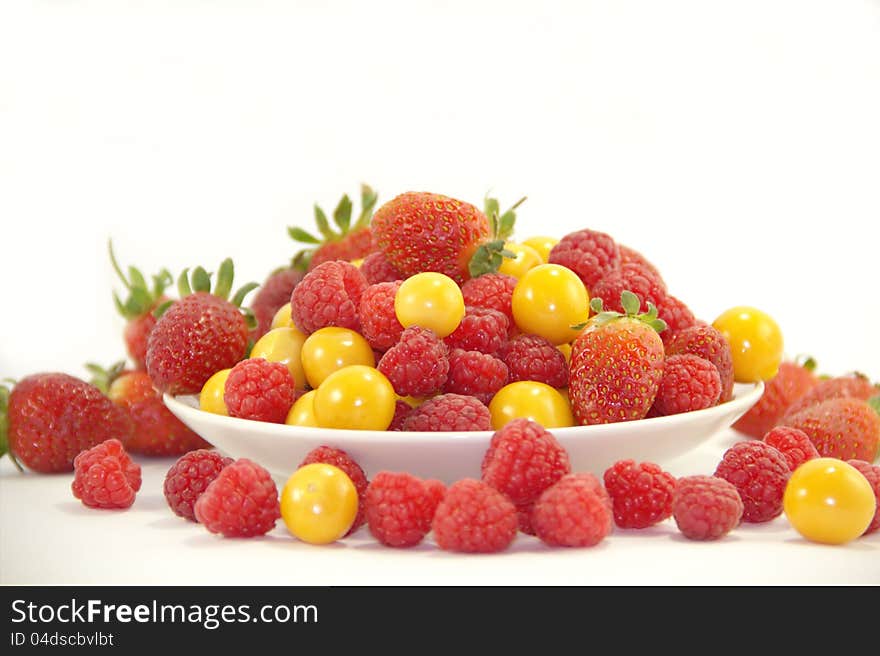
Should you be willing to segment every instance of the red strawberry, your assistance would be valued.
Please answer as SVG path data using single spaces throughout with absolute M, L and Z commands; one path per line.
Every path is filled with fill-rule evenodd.
M 37 472 L 48 473 L 72 471 L 75 457 L 81 452 L 113 438 L 125 441 L 131 434 L 133 424 L 125 411 L 113 404 L 97 387 L 77 378 L 61 373 L 42 373 L 29 376 L 18 382 L 11 391 L 0 386 L 0 457 L 8 452 L 16 466 L 21 469 L 20 463 Z
M 785 416 L 793 415 L 808 407 L 833 398 L 854 398 L 862 400 L 866 400 L 880 393 L 880 388 L 876 387 L 864 374 L 856 374 L 820 380 L 786 409 Z
M 198 393 L 209 377 L 221 369 L 230 368 L 247 355 L 249 324 L 240 308 L 244 297 L 256 287 L 256 283 L 249 283 L 238 290 L 230 302 L 229 297 L 235 270 L 231 260 L 226 258 L 218 270 L 215 289 L 212 294 L 210 275 L 201 267 L 195 268 L 189 281 L 185 269 L 178 281 L 181 298 L 162 314 L 149 337 L 146 361 L 147 371 L 157 389 L 161 392 L 177 395 Z
M 136 268 L 130 265 L 127 278 L 116 259 L 111 242 L 108 247 L 112 266 L 117 275 L 129 292 L 128 296 L 123 302 L 114 291 L 113 297 L 118 312 L 126 321 L 123 335 L 127 352 L 138 369 L 144 369 L 148 337 L 157 320 L 153 313 L 158 306 L 168 301 L 163 291 L 172 283 L 171 273 L 164 269 L 152 277 L 153 281 L 152 287 L 148 286 L 143 274 Z
M 782 362 L 776 375 L 765 383 L 765 389 L 757 403 L 734 424 L 733 428 L 756 439 L 762 439 L 765 434 L 779 423 L 789 407 L 819 382 L 813 373 L 815 362 L 809 359 L 802 364 L 795 362 Z
M 333 229 L 324 211 L 316 204 L 314 208 L 315 220 L 320 236 L 319 238 L 300 228 L 293 226 L 288 228 L 289 235 L 296 241 L 311 246 L 295 254 L 292 267 L 310 271 L 324 262 L 338 260 L 349 261 L 365 257 L 375 250 L 370 222 L 372 217 L 372 210 L 376 203 L 378 196 L 368 185 L 361 185 L 361 213 L 352 226 L 352 203 L 348 195 L 343 195 L 333 213 L 333 220 L 339 232 Z
M 442 195 L 424 192 L 407 192 L 386 203 L 378 209 L 372 221 L 373 237 L 378 248 L 383 252 L 390 263 L 406 277 L 425 271 L 440 272 L 460 282 L 470 278 L 469 264 L 477 249 L 491 237 L 491 223 L 486 215 L 471 204 Z
M 643 419 L 654 402 L 663 373 L 664 347 L 658 333 L 665 328 L 665 323 L 657 317 L 657 309 L 651 304 L 647 314 L 639 314 L 640 302 L 637 296 L 625 290 L 621 296 L 621 303 L 626 313 L 604 312 L 601 299 L 592 299 L 591 308 L 596 314 L 590 321 L 589 326 L 575 341 L 572 352 L 569 395 L 575 417 L 580 424 L 596 424 Z
M 877 455 L 880 438 L 880 413 L 868 402 L 854 398 L 833 398 L 808 407 L 793 415 L 786 417 L 784 422 L 786 426 L 799 429 L 806 433 L 822 457 L 831 457 L 844 460 L 855 459 L 873 462 Z
M 254 342 L 264 335 L 270 329 L 273 318 L 279 309 L 290 301 L 292 291 L 304 276 L 304 272 L 300 269 L 290 268 L 282 268 L 273 272 L 257 290 L 251 303 L 250 308 L 257 322 L 257 326 L 251 333 L 250 337 Z

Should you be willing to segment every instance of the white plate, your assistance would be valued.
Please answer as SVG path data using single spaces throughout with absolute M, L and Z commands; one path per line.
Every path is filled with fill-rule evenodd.
M 421 477 L 439 479 L 449 483 L 465 477 L 479 478 L 481 461 L 492 436 L 492 432 L 404 432 L 337 430 L 290 426 L 221 416 L 199 410 L 196 396 L 173 397 L 165 395 L 164 400 L 169 409 L 188 426 L 225 454 L 235 458 L 246 457 L 266 467 L 278 481 L 284 482 L 311 449 L 325 444 L 345 450 L 371 477 L 381 470 L 406 471 Z M 733 400 L 708 409 L 672 416 L 609 424 L 551 429 L 559 441 L 567 450 L 574 471 L 590 471 L 598 475 L 617 460 L 628 458 L 661 464 L 686 453 L 733 423 L 758 401 L 763 391 L 763 383 L 755 385 L 735 385 Z

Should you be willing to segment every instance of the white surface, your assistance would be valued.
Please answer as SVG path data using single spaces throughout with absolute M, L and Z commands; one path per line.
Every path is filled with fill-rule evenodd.
M 497 585 L 788 584 L 880 584 L 880 532 L 838 548 L 809 543 L 797 536 L 783 516 L 763 525 L 743 525 L 718 542 L 695 543 L 682 538 L 671 519 L 647 531 L 616 531 L 597 547 L 585 549 L 546 548 L 535 538 L 519 534 L 509 551 L 490 555 L 456 555 L 438 550 L 430 539 L 415 549 L 399 550 L 380 546 L 365 529 L 342 542 L 322 547 L 307 545 L 290 536 L 281 521 L 267 537 L 256 539 L 224 539 L 176 516 L 167 507 L 160 487 L 171 461 L 155 461 L 144 467 L 144 483 L 133 507 L 125 511 L 101 511 L 84 508 L 70 493 L 70 476 L 18 476 L 5 460 L 0 467 L 0 513 L 2 517 L 0 583 L 307 585 Z M 726 431 L 693 454 L 668 466 L 673 475 L 711 473 L 725 448 L 739 438 Z

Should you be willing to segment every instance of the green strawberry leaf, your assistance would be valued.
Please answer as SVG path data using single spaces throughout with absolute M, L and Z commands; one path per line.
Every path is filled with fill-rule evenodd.
M 191 281 L 191 285 L 194 292 L 205 292 L 209 293 L 211 290 L 211 276 L 203 267 L 198 266 L 192 271 Z
M 180 298 L 191 295 L 193 291 L 190 285 L 189 276 L 189 269 L 185 268 L 179 275 L 177 281 L 177 287 Z
M 157 318 L 161 318 L 174 302 L 173 300 L 168 300 L 158 305 L 153 312 L 153 316 Z
M 21 464 L 10 449 L 8 439 L 8 404 L 10 393 L 9 388 L 4 385 L 0 385 L 0 457 L 8 454 L 15 467 L 23 473 L 23 468 Z
M 347 233 L 351 224 L 352 208 L 352 203 L 347 195 L 343 195 L 334 211 L 333 216 L 334 222 L 339 228 L 343 235 Z
M 871 397 L 867 401 L 868 405 L 871 406 L 874 411 L 880 414 L 880 395 L 876 395 Z
M 232 304 L 238 307 L 242 307 L 244 299 L 250 292 L 259 287 L 259 284 L 255 282 L 249 282 L 238 289 L 231 300 Z M 245 308 L 245 314 L 247 311 Z
M 234 265 L 231 258 L 225 258 L 221 264 L 218 270 L 215 290 L 214 294 L 224 299 L 228 299 L 232 288 L 234 277 Z
M 504 258 L 515 258 L 514 253 L 504 248 L 505 242 L 499 239 L 484 244 L 477 248 L 468 265 L 468 269 L 471 277 L 475 278 L 487 273 L 497 272 Z
M 640 313 L 640 302 L 637 296 L 628 290 L 624 290 L 621 294 L 621 304 L 625 311 L 624 313 L 608 310 L 604 310 L 604 306 L 601 298 L 593 298 L 590 302 L 590 308 L 596 315 L 590 320 L 594 326 L 601 326 L 622 319 L 630 319 L 639 321 L 646 324 L 659 333 L 668 328 L 667 323 L 658 317 L 658 309 L 652 303 L 648 303 L 648 312 Z
M 320 233 L 326 241 L 334 241 L 338 236 L 330 227 L 329 222 L 323 210 L 315 203 L 314 210 L 316 224 Z
M 321 240 L 311 234 L 303 229 L 296 226 L 290 226 L 288 229 L 288 233 L 291 238 L 297 242 L 317 245 L 322 243 Z

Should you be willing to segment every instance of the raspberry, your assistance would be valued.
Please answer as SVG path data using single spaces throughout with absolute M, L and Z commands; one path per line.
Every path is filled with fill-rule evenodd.
M 877 531 L 880 526 L 880 466 L 874 465 L 862 460 L 854 459 L 845 461 L 849 464 L 854 467 L 865 476 L 872 488 L 878 505 L 872 521 L 862 535 L 866 535 Z
M 352 525 L 344 537 L 352 534 L 366 522 L 365 511 L 365 496 L 368 485 L 368 480 L 363 470 L 358 463 L 351 458 L 345 451 L 331 446 L 324 445 L 312 449 L 298 466 L 299 468 L 309 464 L 318 463 L 333 465 L 343 471 L 351 480 L 355 487 L 358 497 L 358 510 Z
M 410 547 L 419 544 L 431 529 L 431 524 L 436 510 L 442 496 L 442 484 L 436 481 L 424 481 L 408 473 L 383 471 L 377 473 L 367 488 L 364 501 L 366 519 L 370 532 L 382 544 L 393 547 Z
M 535 504 L 530 517 L 532 526 L 538 538 L 550 546 L 587 547 L 596 545 L 613 530 L 611 499 L 596 477 L 588 473 L 573 473 L 565 476 L 542 493 Z
M 277 311 L 290 300 L 293 290 L 303 277 L 303 273 L 300 269 L 287 268 L 272 273 L 260 287 L 257 291 L 250 305 L 252 311 L 257 321 L 257 327 L 251 331 L 251 340 L 256 341 L 270 329 L 273 318 Z
M 447 490 L 446 486 L 442 481 L 434 479 L 426 479 L 424 483 L 431 498 L 433 503 L 438 504 L 442 501 L 445 496 Z
M 291 296 L 291 316 L 297 328 L 308 334 L 326 326 L 338 326 L 358 331 L 360 327 L 358 309 L 361 297 L 367 286 L 367 282 L 362 273 L 352 263 L 341 261 L 327 261 L 312 269 L 295 287 Z
M 535 504 L 533 502 L 527 504 L 516 506 L 518 518 L 518 527 L 521 532 L 530 535 L 535 535 L 535 531 L 531 521 L 531 514 Z
M 675 332 L 697 325 L 698 322 L 691 310 L 682 301 L 675 297 L 667 294 L 663 299 L 658 300 L 657 307 L 660 319 L 664 320 L 668 328 L 660 333 L 661 338 L 666 342 Z
M 470 306 L 466 308 L 465 315 L 456 330 L 443 340 L 449 348 L 458 348 L 468 351 L 477 351 L 487 354 L 495 354 L 507 341 L 509 329 L 509 321 L 503 313 L 494 309 Z
M 498 354 L 507 366 L 509 373 L 508 382 L 527 381 L 534 381 L 541 382 L 556 388 L 562 388 L 568 386 L 569 378 L 569 368 L 564 356 L 554 345 L 544 338 L 536 335 L 520 335 L 515 337 L 502 347 Z
M 198 449 L 187 453 L 178 459 L 166 473 L 163 487 L 164 495 L 172 511 L 177 515 L 196 522 L 194 507 L 197 500 L 210 484 L 226 466 L 232 463 L 233 459 L 222 456 L 215 451 L 207 449 Z
M 481 481 L 467 478 L 458 481 L 448 488 L 445 496 L 438 506 L 433 521 L 434 536 L 437 544 L 442 550 L 469 553 L 489 553 L 503 551 L 513 542 L 517 531 L 517 510 L 509 499 L 492 487 Z
M 411 415 L 404 421 L 403 430 L 408 431 L 486 431 L 491 430 L 491 418 L 488 408 L 474 397 L 451 393 L 445 393 L 432 398 L 426 401 L 413 411 Z
M 796 428 L 780 426 L 770 430 L 763 438 L 763 442 L 778 450 L 784 457 L 791 472 L 806 461 L 819 457 L 819 453 L 807 434 Z
M 76 455 L 73 463 L 75 475 L 71 486 L 73 495 L 88 507 L 108 509 L 125 509 L 133 504 L 136 493 L 141 488 L 141 467 L 131 460 L 119 440 L 112 438 Z
M 533 503 L 541 493 L 571 471 L 568 454 L 551 433 L 534 421 L 520 418 L 509 422 L 493 434 L 481 465 L 481 480 L 506 495 L 516 506 L 524 506 Z
M 722 389 L 720 376 L 716 367 L 706 359 L 692 354 L 667 356 L 664 364 L 663 373 L 653 406 L 660 415 L 672 415 L 704 409 L 716 405 L 720 397 Z
M 621 267 L 632 265 L 641 268 L 644 275 L 651 275 L 655 277 L 665 291 L 666 286 L 657 267 L 646 258 L 640 252 L 619 243 L 618 247 L 621 259 Z
M 223 398 L 230 416 L 241 418 L 274 423 L 284 423 L 295 397 L 294 381 L 287 366 L 280 362 L 271 362 L 261 358 L 251 358 L 240 362 L 233 367 L 226 381 Z
M 632 460 L 623 460 L 617 462 L 604 472 L 604 485 L 612 500 L 613 516 L 617 526 L 627 529 L 640 529 L 652 526 L 672 516 L 672 501 L 675 484 L 675 478 L 655 464 L 647 462 L 638 464 Z
M 467 351 L 460 349 L 454 349 L 449 355 L 449 363 L 450 367 L 446 382 L 442 388 L 443 392 L 474 396 L 487 406 L 494 394 L 506 384 L 508 377 L 508 369 L 504 362 L 493 356 L 476 351 Z
M 489 273 L 466 281 L 461 288 L 465 306 L 478 307 L 492 309 L 502 312 L 508 320 L 509 330 L 513 330 L 515 326 L 512 311 L 512 294 L 518 280 L 514 277 L 498 273 Z
M 613 239 L 607 234 L 587 229 L 565 235 L 552 249 L 549 255 L 549 262 L 567 267 L 576 273 L 590 292 L 599 280 L 609 273 L 619 269 L 621 261 L 619 250 Z
M 667 356 L 689 353 L 699 356 L 709 361 L 717 368 L 721 382 L 721 394 L 718 402 L 725 402 L 731 399 L 734 381 L 732 356 L 730 344 L 717 329 L 709 325 L 695 325 L 670 334 L 665 341 L 665 348 Z
M 397 318 L 394 305 L 396 293 L 403 281 L 393 281 L 374 284 L 368 287 L 362 295 L 359 307 L 359 313 L 361 324 L 361 332 L 372 348 L 382 351 L 389 349 L 398 342 L 404 329 Z
M 723 537 L 739 524 L 744 506 L 736 487 L 726 480 L 712 476 L 689 476 L 678 479 L 672 499 L 672 513 L 678 528 L 685 537 L 694 540 L 713 540 Z
M 377 251 L 366 256 L 361 264 L 360 269 L 368 284 L 373 285 L 378 283 L 398 281 L 403 279 L 403 275 L 389 262 L 383 252 Z
M 646 272 L 644 268 L 637 264 L 625 264 L 607 274 L 600 279 L 590 291 L 591 297 L 603 299 L 603 309 L 622 312 L 626 312 L 621 304 L 621 293 L 628 290 L 636 295 L 641 303 L 641 312 L 648 312 L 648 303 L 656 304 L 666 296 L 665 286 L 660 279 L 651 274 Z
M 395 411 L 391 422 L 387 430 L 392 431 L 399 431 L 403 430 L 403 426 L 405 421 L 413 411 L 413 408 L 407 403 L 398 399 L 396 402 Z
M 445 383 L 449 369 L 449 363 L 446 347 L 433 331 L 417 326 L 411 326 L 403 331 L 397 344 L 388 349 L 379 361 L 377 367 L 391 382 L 396 393 L 401 396 L 425 396 L 439 391 Z
M 211 532 L 220 534 L 226 537 L 250 537 L 263 535 L 272 529 L 280 515 L 279 497 L 277 487 L 267 470 L 248 459 L 241 458 L 226 466 L 196 501 L 194 507 L 195 518 Z
M 780 515 L 783 509 L 783 495 L 790 473 L 785 457 L 776 449 L 760 441 L 737 442 L 726 451 L 714 474 L 715 476 L 726 480 L 735 486 L 741 498 L 743 505 L 742 519 L 747 522 L 756 523 L 768 521 Z

